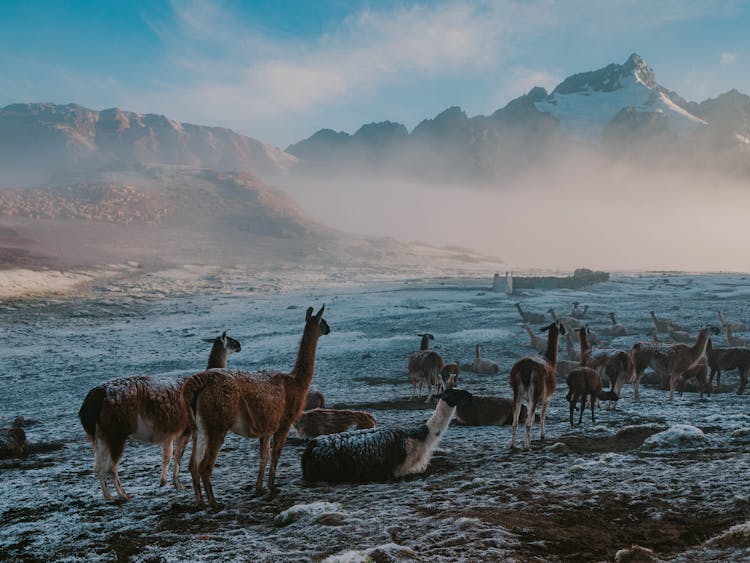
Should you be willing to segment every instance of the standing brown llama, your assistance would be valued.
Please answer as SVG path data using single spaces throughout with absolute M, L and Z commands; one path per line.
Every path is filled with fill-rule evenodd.
M 87 395 L 79 411 L 79 419 L 92 445 L 95 459 L 94 470 L 98 476 L 105 500 L 113 500 L 106 480 L 111 475 L 118 496 L 126 501 L 129 497 L 123 489 L 119 479 L 118 466 L 128 437 L 148 443 L 159 443 L 162 447 L 162 467 L 160 485 L 166 485 L 168 467 L 174 451 L 173 484 L 178 490 L 185 489 L 179 479 L 180 462 L 190 436 L 190 425 L 186 408 L 182 400 L 181 383 L 160 383 L 147 376 L 133 376 L 113 379 L 93 388 Z M 241 350 L 240 343 L 224 333 L 220 337 L 205 340 L 213 343 L 208 363 L 208 368 L 226 368 L 228 355 Z
M 513 390 L 513 419 L 511 448 L 515 448 L 515 442 L 522 402 L 526 399 L 528 406 L 525 424 L 526 428 L 524 443 L 525 449 L 530 449 L 530 437 L 538 403 L 542 404 L 540 421 L 541 433 L 540 437 L 543 442 L 546 438 L 544 433 L 546 412 L 556 387 L 556 368 L 558 348 L 558 338 L 560 333 L 565 334 L 565 328 L 556 321 L 540 330 L 548 333 L 547 349 L 543 358 L 527 356 L 517 361 L 513 366 L 510 373 L 510 383 Z
M 193 426 L 193 447 L 189 467 L 198 504 L 204 506 L 201 488 L 201 481 L 209 504 L 215 508 L 216 502 L 212 487 L 212 471 L 227 432 L 231 430 L 242 437 L 256 437 L 260 439 L 259 469 L 255 487 L 258 492 L 262 491 L 263 477 L 273 436 L 268 485 L 271 490 L 276 489 L 275 476 L 278 461 L 292 424 L 300 417 L 312 381 L 318 340 L 321 335 L 329 334 L 330 328 L 323 318 L 324 306 L 314 316 L 312 307 L 307 309 L 304 329 L 295 365 L 291 373 L 273 372 L 250 373 L 221 370 L 209 370 L 193 375 L 185 381 L 182 392 Z

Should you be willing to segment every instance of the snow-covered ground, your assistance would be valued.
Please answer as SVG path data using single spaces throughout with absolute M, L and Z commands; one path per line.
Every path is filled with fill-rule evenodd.
M 291 289 L 283 275 L 254 276 L 268 283 L 245 282 L 239 268 L 220 274 L 195 268 L 172 273 L 118 278 L 76 297 L 1 303 L 0 426 L 9 426 L 16 415 L 26 416 L 33 454 L 24 459 L 0 459 L 0 559 L 261 560 L 421 560 L 612 560 L 617 551 L 639 543 L 665 560 L 742 559 L 750 557 L 747 529 L 750 422 L 746 396 L 736 396 L 737 372 L 723 374 L 721 391 L 707 399 L 690 392 L 669 403 L 666 392 L 646 385 L 640 404 L 632 402 L 632 387 L 626 386 L 616 411 L 598 410 L 595 426 L 587 413 L 582 427 L 569 427 L 565 383 L 560 381 L 547 418 L 547 444 L 539 443 L 536 423 L 532 452 L 510 451 L 510 427 L 450 427 L 426 474 L 391 483 L 307 486 L 301 480 L 300 455 L 305 443 L 292 437 L 283 451 L 278 474 L 279 492 L 256 497 L 253 488 L 257 467 L 257 441 L 228 436 L 214 472 L 214 489 L 222 507 L 216 511 L 197 510 L 192 492 L 159 487 L 159 447 L 129 442 L 120 468 L 124 487 L 134 497 L 127 503 L 105 503 L 92 469 L 94 458 L 75 414 L 89 388 L 115 376 L 144 373 L 169 380 L 204 368 L 209 349 L 201 339 L 225 331 L 242 342 L 242 352 L 230 357 L 230 366 L 244 370 L 292 368 L 307 306 L 327 305 L 325 317 L 333 332 L 320 340 L 313 386 L 324 392 L 328 406 L 369 409 L 381 426 L 425 421 L 433 407 L 408 399 L 407 355 L 419 345 L 418 332 L 434 333 L 434 346 L 447 361 L 471 362 L 475 343 L 483 344 L 483 355 L 500 363 L 502 372 L 494 377 L 463 372 L 460 386 L 474 393 L 510 396 L 508 373 L 513 362 L 530 351 L 514 303 L 539 313 L 553 307 L 562 315 L 575 300 L 590 306 L 591 326 L 604 338 L 612 309 L 630 335 L 610 340 L 613 346 L 628 348 L 652 330 L 649 310 L 689 328 L 693 335 L 705 323 L 717 323 L 718 308 L 731 320 L 750 321 L 750 277 L 741 275 L 648 274 L 621 276 L 586 290 L 535 291 L 512 297 L 490 291 L 491 272 L 483 279 L 382 280 L 377 283 L 311 276 L 305 289 Z M 185 455 L 183 481 L 189 483 Z

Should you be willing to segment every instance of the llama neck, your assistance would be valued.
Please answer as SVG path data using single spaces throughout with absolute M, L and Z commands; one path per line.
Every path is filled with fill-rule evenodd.
M 588 341 L 588 336 L 585 330 L 579 331 L 580 337 L 580 342 L 581 358 L 580 362 L 582 366 L 586 366 L 590 357 L 591 351 L 591 347 Z
M 558 320 L 558 318 L 554 309 L 550 309 L 549 311 L 551 315 L 553 320 L 556 321 Z
M 725 325 L 726 329 L 727 339 L 732 339 L 733 337 L 732 330 L 730 326 L 729 325 Z
M 429 434 L 426 440 L 427 447 L 431 449 L 436 447 L 449 425 L 456 411 L 456 407 L 449 406 L 447 402 L 440 399 L 433 414 L 426 424 L 429 430 Z
M 523 311 L 521 307 L 520 303 L 516 303 L 515 306 L 523 318 Z
M 305 328 L 300 343 L 297 357 L 292 374 L 297 382 L 302 386 L 307 388 L 310 384 L 313 376 L 317 345 L 320 334 L 320 330 L 316 323 L 306 323 Z
M 480 359 L 480 346 L 478 345 L 476 345 L 475 350 L 475 359 L 478 360 Z
M 694 359 L 696 359 L 702 355 L 703 355 L 706 349 L 708 340 L 708 335 L 706 330 L 702 330 L 698 335 L 695 343 L 691 348 L 691 354 Z
M 421 340 L 420 349 L 421 350 L 428 350 L 429 348 L 429 337 L 427 336 L 423 336 Z
M 720 324 L 720 326 L 724 326 L 726 324 L 722 313 L 723 312 L 719 311 L 717 312 Z
M 559 331 L 556 326 L 552 326 L 549 330 L 548 335 L 547 348 L 545 356 L 552 367 L 556 366 L 558 351 L 558 341 Z
M 705 351 L 707 357 L 710 358 L 713 356 L 713 352 L 712 339 L 708 338 Z
M 616 318 L 614 313 L 611 313 L 610 316 L 612 324 L 615 325 L 616 323 Z
M 218 368 L 222 368 L 222 369 L 227 367 L 227 351 L 223 344 L 219 342 L 215 342 L 211 350 L 208 362 L 207 369 Z

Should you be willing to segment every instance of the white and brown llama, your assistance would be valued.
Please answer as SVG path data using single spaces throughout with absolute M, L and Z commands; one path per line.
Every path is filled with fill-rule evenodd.
M 275 478 L 278 461 L 292 425 L 301 415 L 312 380 L 319 337 L 330 333 L 330 328 L 323 317 L 325 305 L 314 315 L 312 306 L 307 309 L 304 328 L 295 364 L 290 373 L 266 372 L 254 373 L 224 370 L 209 370 L 193 375 L 185 381 L 182 391 L 193 428 L 193 447 L 189 466 L 197 503 L 203 507 L 204 502 L 201 490 L 201 482 L 211 507 L 217 506 L 212 486 L 212 472 L 221 447 L 229 430 L 245 438 L 260 438 L 259 468 L 255 486 L 257 492 L 262 491 L 265 468 L 270 454 L 271 459 L 268 481 L 269 490 L 276 490 Z
M 178 490 L 185 489 L 179 479 L 180 462 L 190 436 L 190 425 L 187 411 L 182 399 L 181 382 L 169 383 L 160 383 L 147 376 L 133 376 L 113 379 L 91 389 L 87 395 L 78 413 L 82 425 L 92 445 L 95 460 L 93 469 L 98 476 L 105 500 L 113 499 L 107 483 L 110 474 L 118 496 L 123 500 L 130 498 L 124 491 L 119 478 L 118 466 L 128 437 L 144 442 L 162 444 L 162 465 L 160 481 L 161 486 L 166 485 L 168 467 L 174 451 L 173 484 Z M 228 355 L 241 350 L 241 344 L 224 332 L 220 337 L 203 340 L 213 343 L 207 368 L 226 368 Z
M 540 329 L 548 334 L 547 349 L 543 358 L 527 356 L 517 361 L 513 366 L 510 373 L 510 383 L 513 390 L 513 416 L 511 448 L 515 448 L 515 443 L 522 401 L 526 401 L 528 406 L 525 427 L 524 447 L 529 450 L 532 427 L 538 405 L 541 404 L 540 433 L 541 440 L 544 441 L 545 418 L 551 399 L 556 387 L 556 375 L 555 371 L 557 360 L 559 333 L 565 334 L 565 328 L 556 321 Z

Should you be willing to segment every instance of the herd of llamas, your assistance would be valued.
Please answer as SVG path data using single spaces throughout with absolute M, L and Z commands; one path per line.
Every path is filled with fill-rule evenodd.
M 225 333 L 213 339 L 207 369 L 172 384 L 159 383 L 147 376 L 121 377 L 91 388 L 78 414 L 94 452 L 94 469 L 106 499 L 113 500 L 108 483 L 110 479 L 120 499 L 127 500 L 117 469 L 128 437 L 162 446 L 161 485 L 167 484 L 168 465 L 174 457 L 172 479 L 175 489 L 185 489 L 179 479 L 180 461 L 187 444 L 192 439 L 189 469 L 197 504 L 217 506 L 212 484 L 212 472 L 227 433 L 231 431 L 245 438 L 259 438 L 259 464 L 255 487 L 261 493 L 266 465 L 270 462 L 267 485 L 275 490 L 277 465 L 291 428 L 308 441 L 301 460 L 304 481 L 363 482 L 396 478 L 425 471 L 434 451 L 453 418 L 461 425 L 512 425 L 511 448 L 515 448 L 519 421 L 525 425 L 524 448 L 530 449 L 532 427 L 539 407 L 540 437 L 544 441 L 546 415 L 559 378 L 567 379 L 571 426 L 574 422 L 574 411 L 580 408 L 579 425 L 588 402 L 595 423 L 595 406 L 601 399 L 614 409 L 625 384 L 633 384 L 635 402 L 640 400 L 639 385 L 646 369 L 651 368 L 669 390 L 670 401 L 676 388 L 681 394 L 686 381 L 694 378 L 701 393 L 711 394 L 715 374 L 719 385 L 722 371 L 739 370 L 739 394 L 744 390 L 750 365 L 750 343 L 732 333 L 746 330 L 745 324 L 726 320 L 719 311 L 719 326 L 703 326 L 693 340 L 684 328 L 650 313 L 654 326 L 651 341 L 636 342 L 628 351 L 607 346 L 603 338 L 628 335 L 628 329 L 618 322 L 614 312 L 608 314 L 611 323 L 598 336 L 589 326 L 589 308 L 575 301 L 570 315 L 560 317 L 550 307 L 551 323 L 544 314 L 524 310 L 516 304 L 532 347 L 543 355 L 526 355 L 511 366 L 509 377 L 513 398 L 477 396 L 458 388 L 461 370 L 496 376 L 500 371 L 498 363 L 481 356 L 481 344 L 476 344 L 474 361 L 468 364 L 448 363 L 430 345 L 435 338 L 431 333 L 419 334 L 422 346 L 408 357 L 408 374 L 412 389 L 411 398 L 422 398 L 423 386 L 427 385 L 427 403 L 436 397 L 437 405 L 428 422 L 393 428 L 378 427 L 372 414 L 362 411 L 324 408 L 323 394 L 311 388 L 319 337 L 331 333 L 322 308 L 316 313 L 308 307 L 295 365 L 289 373 L 263 371 L 256 373 L 227 370 L 227 357 L 241 349 L 240 343 Z M 711 337 L 721 330 L 725 329 L 729 346 L 714 346 Z M 558 360 L 560 336 L 567 344 L 566 358 Z M 536 334 L 529 324 L 548 323 L 539 330 L 545 337 Z M 667 334 L 672 342 L 662 342 L 658 334 Z M 603 390 L 603 376 L 609 382 L 609 390 Z

